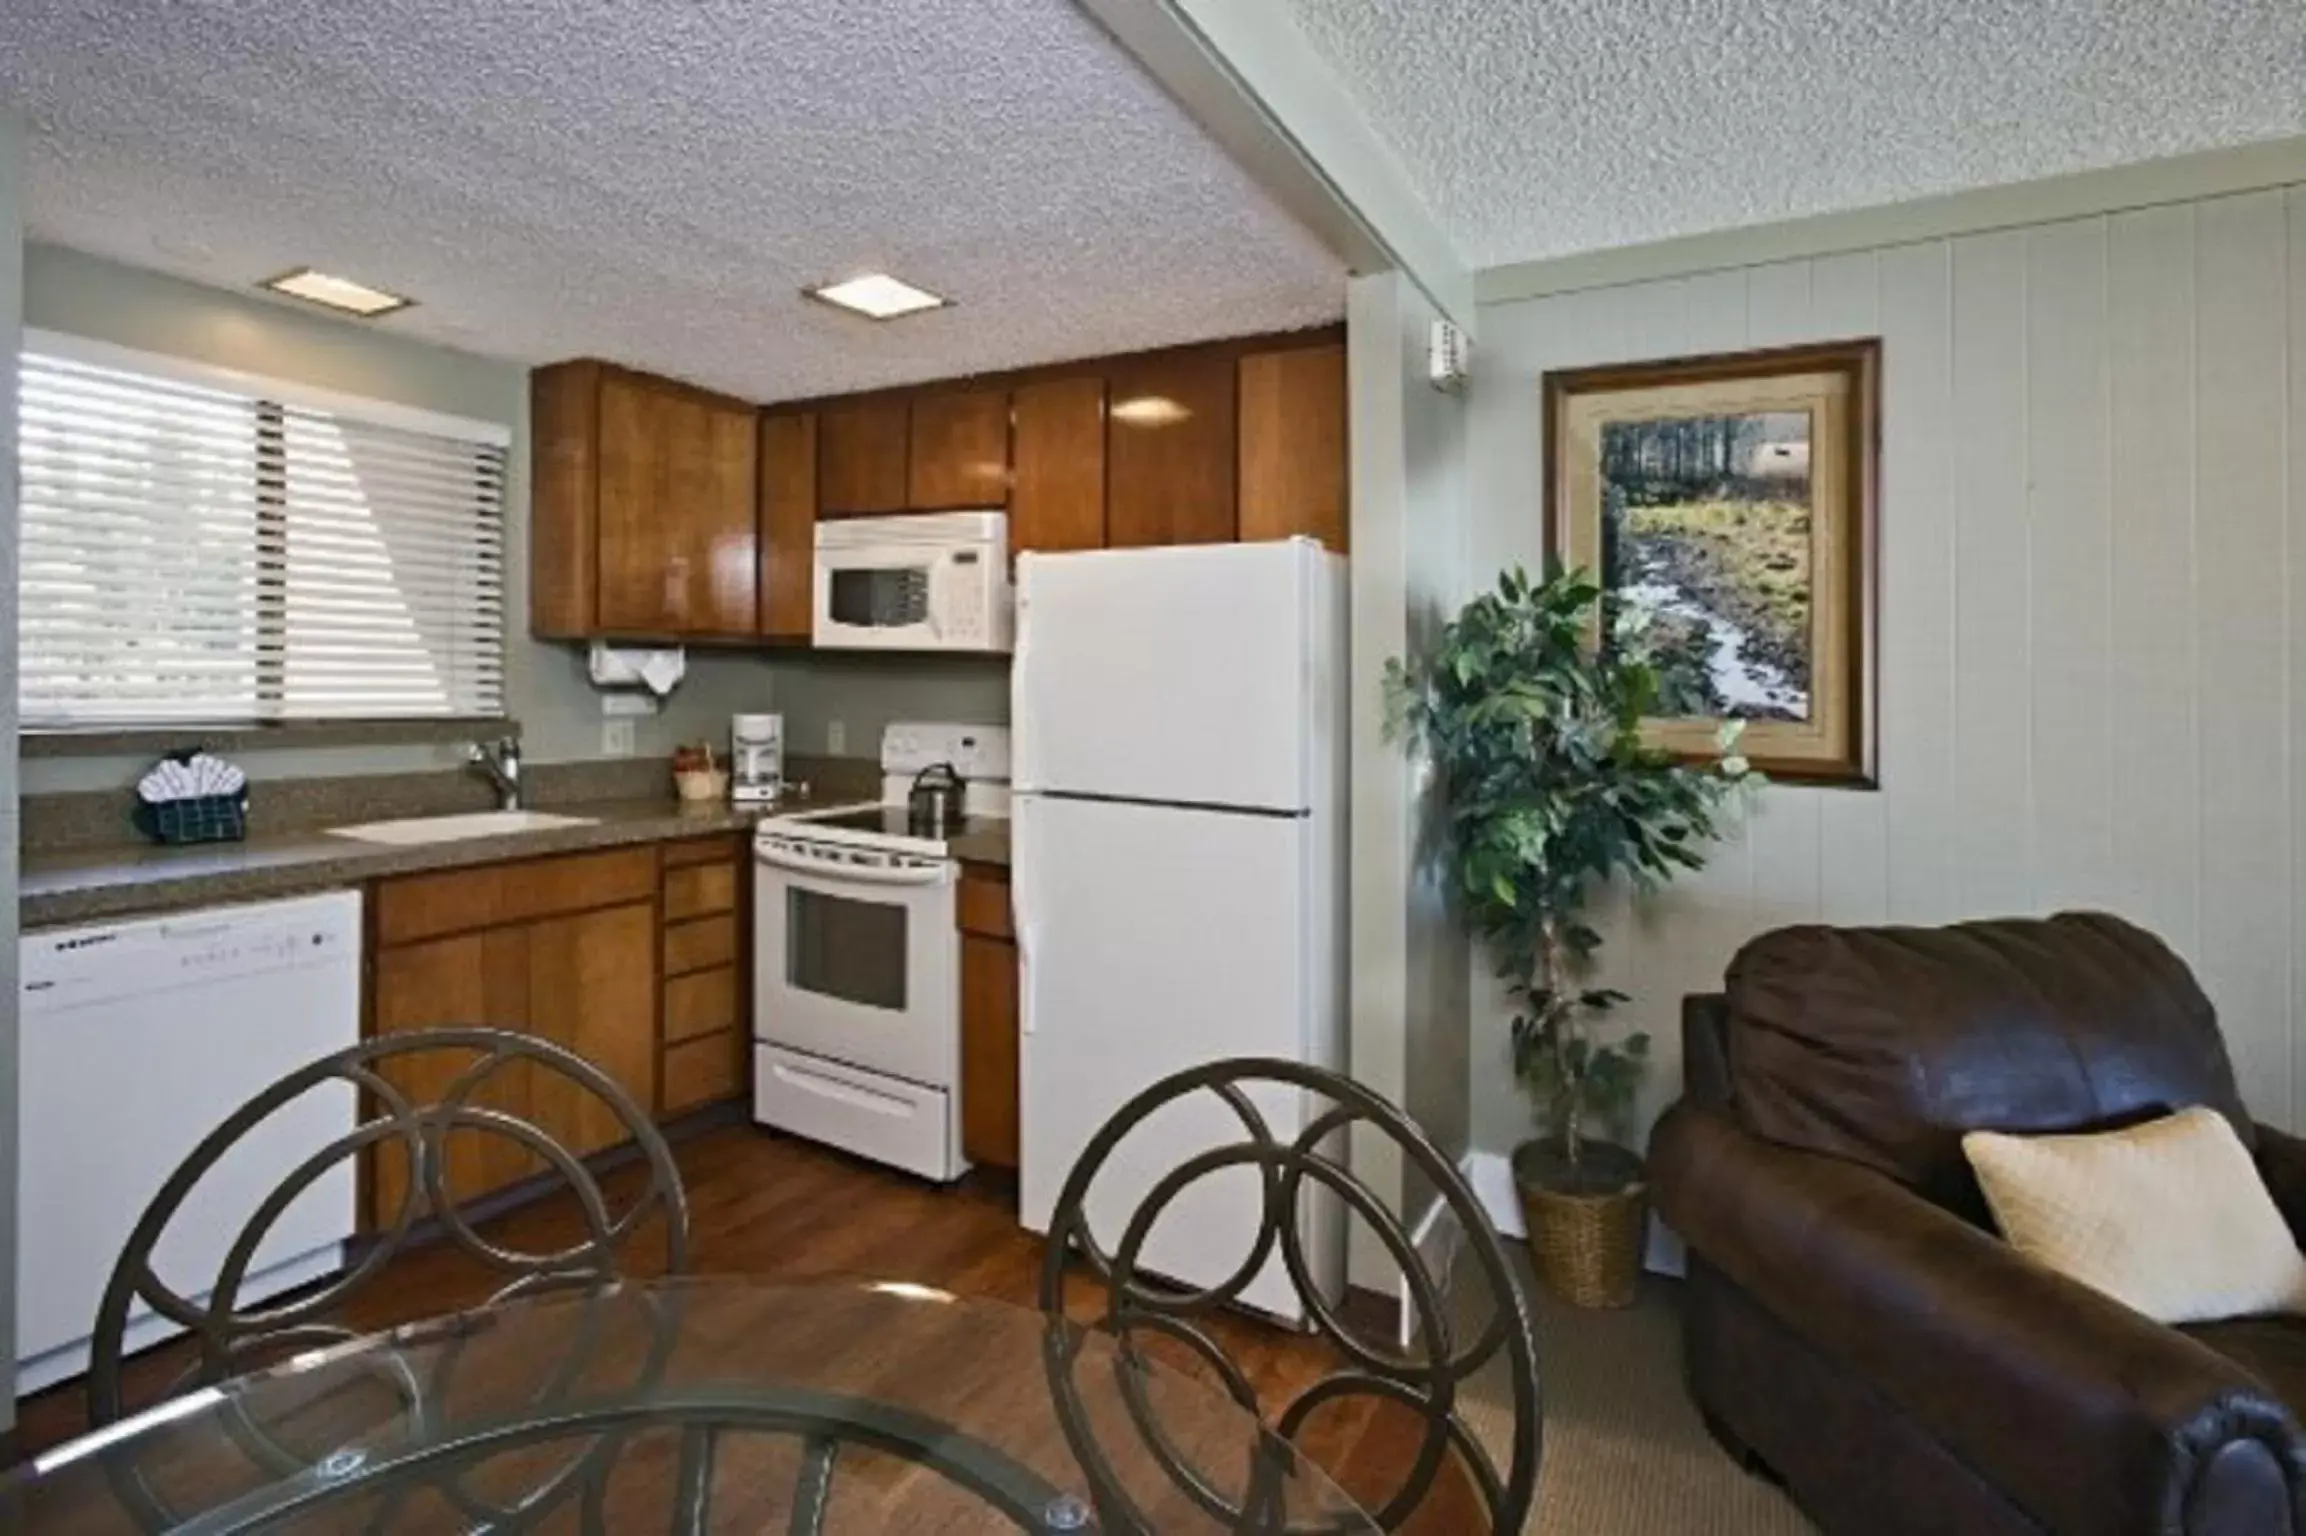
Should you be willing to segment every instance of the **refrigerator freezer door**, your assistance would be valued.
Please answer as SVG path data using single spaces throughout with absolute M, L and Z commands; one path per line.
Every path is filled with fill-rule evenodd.
M 1304 1059 L 1307 1033 L 1306 819 L 1019 796 L 1012 815 L 1023 1008 L 1021 1218 L 1030 1229 L 1046 1232 L 1063 1184 L 1090 1138 L 1128 1098 L 1173 1072 L 1218 1059 L 1252 1056 Z M 1249 1254 L 1262 1209 L 1255 1173 L 1236 1166 L 1194 1183 L 1154 1227 L 1140 1263 L 1151 1271 L 1198 1287 L 1226 1280 Z M 1211 1095 L 1160 1112 L 1117 1147 L 1087 1202 L 1092 1234 L 1107 1252 L 1119 1243 L 1129 1216 L 1158 1179 L 1209 1146 L 1246 1140 L 1240 1121 Z M 1302 1309 L 1277 1258 L 1241 1298 L 1253 1308 L 1294 1319 Z M 1260 1103 L 1274 1135 L 1285 1142 L 1301 1129 L 1306 1111 L 1296 1092 L 1281 1089 Z
M 1017 789 L 1176 803 L 1295 810 L 1306 807 L 1314 732 L 1342 727 L 1317 717 L 1328 707 L 1314 680 L 1315 583 L 1327 574 L 1319 548 L 1303 540 L 1261 544 L 1186 546 L 1025 556 L 1021 562 L 1020 636 L 1013 673 L 1013 780 Z

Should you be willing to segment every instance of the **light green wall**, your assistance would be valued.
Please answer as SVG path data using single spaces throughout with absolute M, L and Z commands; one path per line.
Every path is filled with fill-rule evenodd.
M 1009 670 L 1008 659 L 962 656 L 813 653 L 776 662 L 776 707 L 784 713 L 788 746 L 794 753 L 829 753 L 828 731 L 837 720 L 846 736 L 841 756 L 875 758 L 881 729 L 893 720 L 933 720 L 1005 725 L 1009 717 Z
M 0 1361 L 14 1361 L 18 1018 L 17 927 L 18 815 L 16 727 L 17 636 L 14 622 L 0 624 Z M 20 195 L 20 132 L 14 120 L 0 113 L 0 590 L 14 593 L 17 577 L 16 356 L 23 282 Z M 14 1422 L 13 1393 L 0 1393 L 0 1429 Z
M 529 470 L 526 368 L 392 335 L 387 328 L 313 314 L 256 296 L 210 288 L 55 247 L 34 244 L 24 249 L 24 324 L 217 365 L 504 424 L 513 432 L 507 488 L 507 598 L 517 628 L 506 644 L 508 707 L 523 725 L 527 755 L 536 762 L 600 756 L 601 712 L 579 648 L 532 641 L 519 629 L 527 611 Z M 679 740 L 703 735 L 724 740 L 730 712 L 775 708 L 774 670 L 759 654 L 691 651 L 687 679 L 658 716 L 637 721 L 636 740 L 640 755 L 663 755 Z M 252 753 L 246 766 L 258 777 L 392 771 L 454 763 L 459 755 L 448 747 Z M 124 784 L 144 765 L 140 759 L 40 759 L 25 765 L 25 792 Z

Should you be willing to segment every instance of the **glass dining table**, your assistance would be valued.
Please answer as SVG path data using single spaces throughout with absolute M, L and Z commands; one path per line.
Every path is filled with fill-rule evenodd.
M 778 1286 L 735 1279 L 688 1279 L 541 1293 L 311 1351 L 214 1387 L 197 1389 L 40 1456 L 0 1487 L 0 1530 L 88 1532 L 417 1531 L 790 1532 L 1372 1532 L 1378 1528 L 1334 1485 L 1219 1388 L 1129 1342 L 1014 1306 L 907 1285 Z

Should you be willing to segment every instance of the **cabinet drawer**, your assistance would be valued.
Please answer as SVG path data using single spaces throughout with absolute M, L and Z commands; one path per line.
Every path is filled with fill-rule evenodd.
M 1013 924 L 1010 900 L 1010 888 L 1005 871 L 994 874 L 979 866 L 964 867 L 956 898 L 957 925 L 962 932 L 998 939 L 1013 939 Z
M 675 1114 L 736 1095 L 742 1088 L 743 1055 L 747 1042 L 733 1031 L 683 1042 L 664 1052 L 661 1082 L 664 1113 Z
M 655 849 L 640 847 L 552 858 L 512 862 L 384 880 L 376 888 L 376 939 L 385 945 L 648 898 L 656 881 Z
M 664 934 L 664 973 L 669 977 L 734 964 L 738 952 L 736 919 L 731 913 L 667 924 Z
M 735 861 L 741 856 L 742 845 L 740 839 L 725 836 L 699 837 L 664 844 L 662 850 L 663 861 L 667 869 L 691 865 Z
M 737 869 L 733 863 L 698 865 L 668 870 L 664 877 L 664 917 L 668 923 L 698 916 L 735 910 L 737 889 Z
M 737 973 L 732 967 L 677 977 L 664 984 L 664 1039 L 669 1043 L 736 1026 L 738 1015 Z

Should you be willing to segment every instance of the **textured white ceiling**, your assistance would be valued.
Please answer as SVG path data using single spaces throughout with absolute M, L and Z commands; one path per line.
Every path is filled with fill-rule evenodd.
M 307 263 L 419 298 L 379 327 L 524 362 L 596 354 L 766 401 L 1334 319 L 1344 307 L 1341 265 L 1270 201 L 1068 0 L 363 0 L 0 0 L 0 99 L 30 121 L 28 223 L 34 237 L 231 288 Z M 876 327 L 801 300 L 802 286 L 884 268 L 957 300 L 956 308 Z
M 2306 4 L 2298 0 L 1291 0 L 1303 28 L 1399 153 L 1421 195 L 1469 262 L 1479 267 L 1762 222 L 2306 132 Z

